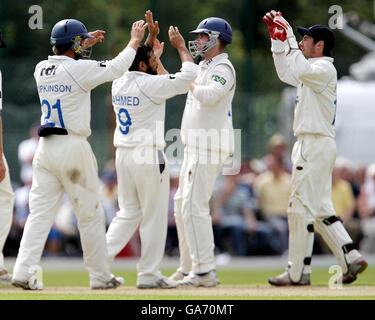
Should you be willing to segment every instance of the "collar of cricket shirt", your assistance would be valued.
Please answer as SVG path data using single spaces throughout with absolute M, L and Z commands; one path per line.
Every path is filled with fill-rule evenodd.
M 63 55 L 49 55 L 48 58 L 48 60 L 74 60 L 73 58 Z
M 218 55 L 217 55 L 214 57 L 206 61 L 205 60 L 201 62 L 201 67 L 205 67 L 205 68 L 209 67 L 212 63 L 212 62 L 217 61 L 219 60 L 228 58 L 228 54 L 226 53 L 222 53 Z
M 320 60 L 326 60 L 331 62 L 332 64 L 334 60 L 332 57 L 325 56 L 321 56 L 323 57 L 311 58 L 309 58 L 308 61 L 311 62 L 317 61 Z

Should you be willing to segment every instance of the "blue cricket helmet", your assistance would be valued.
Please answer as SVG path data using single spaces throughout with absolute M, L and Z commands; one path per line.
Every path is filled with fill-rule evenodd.
M 91 38 L 95 38 L 89 34 L 85 26 L 82 22 L 74 19 L 65 19 L 56 23 L 52 29 L 50 41 L 51 41 L 51 45 L 58 45 L 67 44 L 74 41 L 72 40 L 79 35 L 82 39 Z
M 217 37 L 228 43 L 232 43 L 232 29 L 229 23 L 225 20 L 221 18 L 215 17 L 209 17 L 200 22 L 198 26 L 195 30 L 189 32 L 195 34 L 204 33 L 208 34 L 212 31 L 219 32 L 219 36 Z

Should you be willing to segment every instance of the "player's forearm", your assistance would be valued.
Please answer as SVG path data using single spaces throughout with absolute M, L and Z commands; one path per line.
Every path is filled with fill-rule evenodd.
M 110 65 L 109 65 L 115 78 L 114 79 L 118 78 L 119 77 L 125 72 L 129 69 L 133 62 L 136 54 L 136 49 L 129 45 L 113 59 L 110 61 Z
M 156 39 L 157 38 L 156 35 L 152 35 L 154 34 L 149 33 L 147 38 L 145 42 L 145 46 L 146 45 L 150 47 L 153 47 L 154 42 Z
M 136 52 L 138 48 L 139 47 L 140 41 L 135 39 L 131 39 L 128 44 L 127 47 L 129 47 L 135 50 Z
M 165 93 L 165 98 L 170 98 L 176 95 L 181 94 L 187 93 L 191 84 L 197 76 L 199 67 L 195 64 L 191 62 L 184 62 L 182 65 L 181 71 L 169 76 L 168 82 L 168 86 L 164 87 Z
M 157 71 L 158 75 L 169 74 L 169 73 L 164 67 L 160 59 L 158 59 L 158 67 Z
M 227 92 L 224 90 L 219 89 L 217 86 L 211 85 L 199 85 L 195 83 L 190 87 L 191 92 L 192 90 L 193 95 L 201 104 L 206 105 L 212 105 L 214 104 L 224 96 Z
M 299 83 L 297 79 L 291 72 L 289 68 L 288 61 L 286 57 L 285 53 L 274 53 L 272 54 L 276 71 L 277 74 L 280 80 L 292 86 L 297 87 Z
M 155 85 L 153 89 L 158 91 L 158 96 L 163 97 L 163 99 L 168 99 L 180 94 L 188 93 L 190 84 L 192 83 L 197 76 L 199 67 L 195 63 L 189 62 L 184 62 L 182 65 L 181 71 L 174 74 L 168 76 L 160 77 L 159 86 Z
M 287 73 L 289 72 L 288 63 L 285 54 L 285 49 L 286 43 L 281 41 L 282 40 L 277 40 L 271 39 L 271 50 L 274 63 L 277 74 L 280 80 L 289 84 L 293 85 L 294 81 L 290 80 L 288 82 L 288 75 Z
M 116 57 L 111 60 L 105 61 L 100 64 L 104 67 L 99 67 L 100 63 L 93 61 L 83 70 L 77 76 L 76 80 L 87 90 L 92 89 L 101 84 L 106 82 L 113 81 L 118 78 L 122 76 L 130 67 L 134 60 L 136 52 L 132 47 L 128 46 L 122 51 Z
M 186 81 L 190 82 L 189 86 L 197 76 L 199 67 L 195 64 L 192 62 L 184 62 L 179 72 L 174 75 L 178 81 L 176 82 L 182 81 Z
M 186 47 L 185 45 L 178 48 L 178 52 L 180 57 L 181 63 L 188 62 L 194 62 L 190 53 Z

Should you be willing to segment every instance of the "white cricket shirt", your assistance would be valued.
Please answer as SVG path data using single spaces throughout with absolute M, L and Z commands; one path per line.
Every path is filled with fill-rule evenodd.
M 164 132 L 165 110 L 167 99 L 177 95 L 186 93 L 197 75 L 198 70 L 198 66 L 191 62 L 183 62 L 181 72 L 173 74 L 159 75 L 153 75 L 138 71 L 127 72 L 120 78 L 114 81 L 112 87 L 112 101 L 116 117 L 116 127 L 114 135 L 114 146 L 119 147 L 154 146 L 162 149 L 165 147 Z
M 296 137 L 302 134 L 314 134 L 331 137 L 335 138 L 335 132 L 334 128 L 337 100 L 337 73 L 333 63 L 333 58 L 327 57 L 323 57 L 306 59 L 300 50 L 293 50 L 287 55 L 284 53 L 273 53 L 274 61 L 277 73 L 281 81 L 291 85 L 297 87 L 297 95 L 294 116 L 293 130 Z
M 229 154 L 234 153 L 234 139 L 232 119 L 232 102 L 235 91 L 235 71 L 225 52 L 207 61 L 202 61 L 199 65 L 199 72 L 196 81 L 197 84 L 193 92 L 189 91 L 182 120 L 181 131 L 182 142 L 188 149 L 201 150 L 222 151 Z
M 38 63 L 35 69 L 34 76 L 36 82 L 42 109 L 41 124 L 49 124 L 53 126 L 65 128 L 77 135 L 81 135 L 87 137 L 91 134 L 90 124 L 91 116 L 91 103 L 90 94 L 92 89 L 103 83 L 112 81 L 121 76 L 131 65 L 134 59 L 136 52 L 133 48 L 127 47 L 114 59 L 105 61 L 85 60 L 76 60 L 66 56 L 61 55 L 49 56 L 47 60 L 42 61 Z

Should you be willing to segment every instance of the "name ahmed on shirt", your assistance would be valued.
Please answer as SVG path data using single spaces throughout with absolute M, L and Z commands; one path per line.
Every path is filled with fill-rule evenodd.
M 140 101 L 138 97 L 136 96 L 113 96 L 112 99 L 112 103 L 118 105 L 134 106 L 138 106 Z

